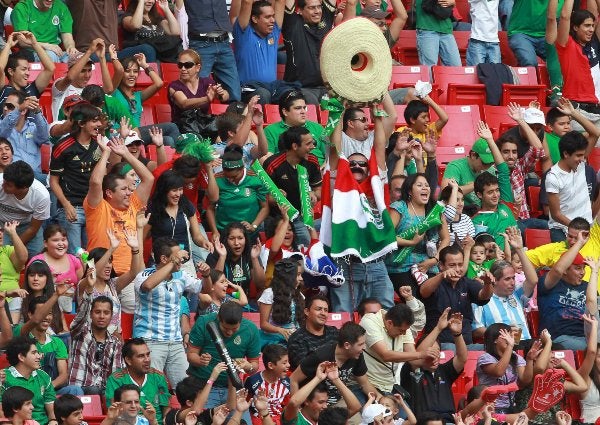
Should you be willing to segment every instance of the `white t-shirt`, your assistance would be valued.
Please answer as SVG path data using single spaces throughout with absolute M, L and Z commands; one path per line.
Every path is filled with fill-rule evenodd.
M 585 218 L 589 223 L 593 222 L 591 203 L 589 196 L 584 163 L 580 164 L 575 172 L 568 172 L 561 169 L 557 162 L 548 172 L 546 178 L 546 192 L 551 193 L 558 194 L 560 202 L 560 211 L 570 220 L 579 217 Z M 554 220 L 550 213 L 549 223 L 549 227 L 560 229 L 566 231 L 566 226 Z
M 0 174 L 0 222 L 3 223 L 13 221 L 17 221 L 21 223 L 26 223 L 30 222 L 32 218 L 42 221 L 50 218 L 50 198 L 49 193 L 42 183 L 35 179 L 24 198 L 20 200 L 11 194 L 6 194 L 2 188 L 3 180 L 3 174 Z
M 498 12 L 499 0 L 469 0 L 471 20 L 472 21 L 470 38 L 485 42 L 499 42 L 498 31 Z
M 53 83 L 52 88 L 52 103 L 51 107 L 53 120 L 57 120 L 59 116 L 59 113 L 63 103 L 64 99 L 68 96 L 76 94 L 76 95 L 80 95 L 84 88 L 78 88 L 70 84 L 65 91 L 58 90 L 56 86 L 57 82 L 65 78 L 63 77 L 58 79 Z
M 342 132 L 342 152 L 346 158 L 355 153 L 359 153 L 363 155 L 369 160 L 371 154 L 374 142 L 374 131 L 369 131 L 367 138 L 363 141 L 359 141 L 349 137 L 346 133 Z
M 399 363 L 383 362 L 371 347 L 378 342 L 384 342 L 388 350 L 392 350 L 398 352 L 403 352 L 404 344 L 414 342 L 411 330 L 393 339 L 387 334 L 384 324 L 384 316 L 386 312 L 383 309 L 378 312 L 365 314 L 359 323 L 366 331 L 366 347 L 364 351 L 364 357 L 368 370 L 367 375 L 370 383 L 380 390 L 390 392 L 395 382 L 395 371 L 403 365 Z

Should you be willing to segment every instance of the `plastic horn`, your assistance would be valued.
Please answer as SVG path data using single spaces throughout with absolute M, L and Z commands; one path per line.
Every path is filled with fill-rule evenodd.
M 228 376 L 233 386 L 238 390 L 243 388 L 243 384 L 239 376 L 235 365 L 225 345 L 220 331 L 216 322 L 212 321 L 206 324 L 206 328 L 210 336 L 216 347 L 222 361 L 226 363 Z
M 413 239 L 417 234 L 421 234 L 432 228 L 441 224 L 441 215 L 446 207 L 442 203 L 438 202 L 421 222 L 405 230 L 398 235 L 403 239 L 408 240 Z M 403 247 L 393 260 L 396 263 L 403 263 L 413 250 L 414 247 Z

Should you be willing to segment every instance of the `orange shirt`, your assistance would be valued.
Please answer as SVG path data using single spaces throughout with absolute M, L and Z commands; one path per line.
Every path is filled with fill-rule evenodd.
M 122 274 L 130 269 L 132 256 L 130 247 L 126 244 L 124 233 L 124 229 L 136 230 L 136 215 L 144 206 L 135 192 L 130 199 L 130 207 L 126 210 L 118 210 L 114 208 L 104 199 L 95 207 L 91 207 L 88 202 L 88 197 L 84 199 L 83 205 L 86 217 L 86 228 L 88 240 L 88 251 L 98 247 L 108 248 L 110 244 L 106 230 L 111 229 L 121 242 L 119 246 L 113 255 L 113 268 L 118 275 Z

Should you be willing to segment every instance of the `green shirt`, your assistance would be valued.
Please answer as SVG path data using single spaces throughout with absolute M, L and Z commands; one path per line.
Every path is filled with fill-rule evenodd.
M 435 16 L 424 11 L 422 7 L 422 0 L 416 0 L 415 6 L 416 18 L 416 28 L 424 30 L 434 31 L 439 33 L 450 34 L 453 32 L 452 20 L 448 18 L 441 20 Z
M 551 159 L 553 165 L 557 163 L 560 159 L 560 154 L 558 146 L 559 141 L 560 137 L 553 133 L 546 133 L 545 135 Z
M 303 127 L 307 128 L 313 137 L 315 142 L 315 148 L 310 152 L 318 158 L 319 165 L 323 165 L 327 154 L 327 147 L 321 137 L 323 132 L 323 128 L 319 123 L 307 120 Z M 268 151 L 274 154 L 279 152 L 278 144 L 280 135 L 284 133 L 290 127 L 282 121 L 268 125 L 265 129 L 264 129 L 268 144 Z
M 513 214 L 509 207 L 503 204 L 499 204 L 496 211 L 480 211 L 471 219 L 476 228 L 491 234 L 494 238 L 500 249 L 504 249 L 505 245 L 504 242 L 504 238 L 501 234 L 505 232 L 506 228 L 518 225 Z
M 222 231 L 229 223 L 236 222 L 246 221 L 250 223 L 255 219 L 261 207 L 260 202 L 266 202 L 267 190 L 253 171 L 247 170 L 245 175 L 237 186 L 219 172 L 216 176 L 216 180 L 219 190 L 219 199 L 216 208 L 216 225 L 219 231 Z
M 443 176 L 444 179 L 455 179 L 460 187 L 474 182 L 476 174 L 469 165 L 467 156 L 463 158 L 457 159 L 449 162 Z M 480 201 L 473 190 L 472 192 L 464 195 L 464 199 L 465 205 L 480 205 Z
M 67 348 L 63 341 L 58 337 L 54 335 L 46 335 L 46 340 L 43 345 L 39 340 L 36 339 L 36 345 L 39 352 L 43 354 L 54 352 L 56 356 L 56 359 L 61 359 L 68 360 L 68 355 Z M 21 335 L 21 331 L 23 324 L 17 324 L 13 329 L 13 335 L 17 337 Z M 42 368 L 44 365 L 45 356 L 42 360 Z M 35 339 L 34 335 L 30 333 L 30 336 Z
M 495 261 L 496 260 L 489 260 L 485 261 L 480 265 L 477 264 L 470 260 L 469 261 L 466 277 L 472 279 L 478 277 L 479 273 L 483 271 L 489 271 L 492 265 Z
M 56 45 L 62 44 L 61 33 L 72 33 L 73 21 L 71 14 L 64 2 L 60 0 L 53 1 L 52 5 L 48 11 L 40 11 L 34 4 L 34 0 L 23 0 L 16 4 L 11 15 L 11 20 L 15 31 L 29 31 L 34 34 L 38 42 Z
M 508 36 L 518 33 L 525 34 L 534 37 L 540 38 L 545 37 L 546 27 L 546 16 L 548 0 L 515 0 L 508 29 Z M 564 0 L 558 0 L 557 19 L 560 15 Z
M 213 321 L 218 323 L 217 316 L 217 312 L 198 317 L 190 333 L 190 344 L 200 349 L 200 353 L 207 353 L 211 355 L 211 359 L 209 365 L 204 367 L 190 366 L 187 373 L 196 377 L 203 381 L 207 380 L 217 364 L 222 361 L 217 349 L 210 336 L 206 328 L 207 323 Z M 258 359 L 260 355 L 260 337 L 257 327 L 249 320 L 243 318 L 239 328 L 237 332 L 228 338 L 223 337 L 224 343 L 232 359 L 239 358 Z M 223 372 L 219 376 L 215 382 L 214 386 L 226 388 L 228 384 L 227 373 Z
M 56 398 L 55 391 L 52 385 L 50 376 L 45 372 L 41 370 L 37 370 L 33 371 L 29 378 L 24 378 L 15 367 L 11 366 L 4 369 L 6 376 L 5 380 L 0 388 L 0 397 L 2 397 L 5 391 L 9 388 L 15 386 L 19 386 L 30 390 L 34 395 L 32 402 L 34 407 L 32 418 L 36 421 L 43 425 L 47 424 L 49 420 L 45 408 L 45 404 L 53 404 Z
M 157 423 L 163 424 L 163 407 L 169 406 L 169 402 L 170 396 L 166 379 L 161 372 L 151 367 L 150 372 L 146 374 L 144 381 L 140 389 L 140 402 L 143 407 L 148 400 L 156 410 Z M 106 383 L 105 394 L 107 407 L 110 407 L 113 399 L 115 390 L 120 387 L 127 384 L 138 385 L 130 376 L 127 369 L 123 368 L 118 370 L 109 376 Z
M 286 420 L 284 417 L 285 407 L 281 415 L 281 421 L 282 425 L 312 425 L 312 423 L 305 418 L 302 414 L 300 410 L 300 413 L 299 411 L 296 417 L 291 420 Z
M 19 274 L 12 263 L 10 257 L 14 251 L 14 247 L 10 245 L 5 245 L 0 247 L 0 269 L 1 273 L 0 286 L 0 291 L 14 290 L 19 288 Z
M 563 83 L 563 79 L 562 72 L 559 61 L 557 52 L 556 47 L 552 44 L 545 43 L 546 53 L 546 65 L 551 86 L 556 86 L 562 89 Z

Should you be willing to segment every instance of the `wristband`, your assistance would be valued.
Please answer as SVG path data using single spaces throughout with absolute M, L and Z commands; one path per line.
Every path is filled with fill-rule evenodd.
M 460 333 L 456 334 L 453 334 L 453 337 L 456 337 L 454 338 L 459 337 L 463 335 Z
M 261 414 L 259 413 L 261 417 L 261 418 L 265 418 L 270 416 L 270 414 L 267 410 L 267 413 L 263 414 Z
M 138 250 L 131 250 L 131 254 L 134 255 L 136 255 L 140 253 L 140 251 Z
M 148 74 L 152 71 L 153 71 L 153 68 L 149 67 L 145 68 L 144 69 L 145 73 Z
M 209 378 L 206 382 L 207 384 L 212 385 L 214 384 L 214 381 L 210 379 Z
M 164 146 L 164 144 L 160 144 L 162 145 L 156 145 L 157 150 L 159 148 L 165 147 Z

